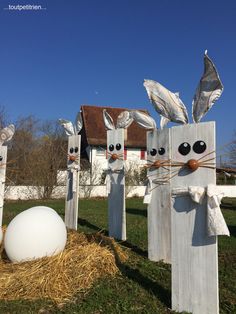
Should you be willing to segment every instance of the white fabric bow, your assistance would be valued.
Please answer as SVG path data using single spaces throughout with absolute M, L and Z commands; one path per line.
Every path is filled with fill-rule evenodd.
M 109 173 L 108 172 L 105 179 L 106 189 L 107 194 L 110 194 L 111 190 L 111 174 Z
M 150 178 L 148 178 L 148 180 L 145 191 L 143 202 L 145 204 L 150 204 L 151 200 L 152 192 L 152 179 Z
M 221 200 L 225 194 L 220 191 L 220 188 L 212 184 L 210 184 L 205 188 L 197 186 L 190 186 L 187 188 L 177 188 L 172 190 L 173 196 L 184 195 L 189 194 L 193 201 L 197 203 L 201 204 L 203 200 L 205 195 L 207 196 L 207 232 L 208 236 L 227 235 L 229 237 L 230 233 L 223 216 L 220 208 Z
M 79 165 L 74 165 L 70 167 L 68 167 L 68 171 L 70 171 L 72 175 L 72 192 L 76 192 L 78 184 L 77 180 L 78 178 L 77 174 L 80 169 Z
M 208 235 L 210 236 L 221 235 L 225 235 L 230 236 L 230 233 L 223 216 L 220 207 L 221 201 L 224 195 L 217 186 L 211 184 L 207 186 L 207 195 L 208 199 L 207 206 L 208 212 L 207 227 Z
M 156 179 L 152 180 L 149 176 L 147 183 L 145 191 L 143 203 L 146 204 L 150 204 L 152 197 L 152 192 L 156 187 L 156 185 L 153 189 L 153 184 L 155 184 L 161 186 L 165 185 L 169 182 L 168 181 L 167 179 L 159 180 L 161 179 Z
M 4 190 L 3 185 L 6 183 L 2 180 L 0 180 L 0 192 L 1 190 L 0 195 L 0 208 L 3 207 L 4 201 Z

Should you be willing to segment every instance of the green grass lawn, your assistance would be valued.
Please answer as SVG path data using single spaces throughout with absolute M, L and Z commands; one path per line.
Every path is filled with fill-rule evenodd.
M 130 257 L 128 261 L 119 266 L 120 270 L 120 274 L 113 279 L 109 278 L 100 279 L 86 295 L 78 295 L 77 301 L 59 308 L 49 301 L 41 300 L 36 302 L 26 301 L 12 301 L 10 302 L 0 301 L 0 313 L 8 314 L 17 313 L 39 313 L 43 314 L 54 313 L 96 313 L 172 313 L 170 309 L 171 305 L 171 279 L 170 266 L 160 262 L 152 262 L 147 259 L 147 216 L 146 205 L 142 204 L 142 199 L 131 199 L 127 201 L 127 234 L 128 240 L 121 245 L 128 247 Z M 220 313 L 236 313 L 236 200 L 225 199 L 223 203 L 223 213 L 231 232 L 231 237 L 219 237 L 219 267 Z M 106 200 L 80 200 L 79 223 L 79 231 L 90 233 L 103 229 L 104 233 L 107 233 L 107 204 Z M 4 211 L 4 224 L 8 224 L 16 214 L 23 210 L 40 204 L 54 208 L 62 217 L 64 213 L 64 200 L 49 200 L 47 201 L 34 201 L 10 202 L 5 204 Z

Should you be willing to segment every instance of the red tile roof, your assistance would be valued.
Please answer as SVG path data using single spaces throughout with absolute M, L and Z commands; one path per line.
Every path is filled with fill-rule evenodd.
M 103 109 L 106 109 L 109 114 L 113 119 L 115 124 L 118 116 L 122 111 L 126 110 L 130 110 L 130 109 L 123 108 L 101 107 L 89 105 L 82 105 L 81 108 L 84 125 L 84 129 L 82 133 L 81 131 L 82 137 L 82 141 L 87 141 L 88 145 L 101 146 L 106 146 L 106 129 L 104 125 L 103 118 Z M 134 121 L 127 129 L 127 140 L 125 143 L 125 147 L 138 148 L 146 148 L 146 130 L 139 127 Z M 142 111 L 148 114 L 148 110 L 140 110 Z M 83 139 L 84 135 L 86 138 Z

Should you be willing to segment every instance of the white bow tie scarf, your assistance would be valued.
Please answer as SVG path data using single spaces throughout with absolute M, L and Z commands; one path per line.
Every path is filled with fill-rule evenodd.
M 188 194 L 195 203 L 201 204 L 205 196 L 207 197 L 207 229 L 206 231 L 208 236 L 212 236 L 225 235 L 230 236 L 230 233 L 223 216 L 220 207 L 221 201 L 224 195 L 221 191 L 216 185 L 210 184 L 205 188 L 197 186 L 192 186 L 172 189 L 172 197 Z

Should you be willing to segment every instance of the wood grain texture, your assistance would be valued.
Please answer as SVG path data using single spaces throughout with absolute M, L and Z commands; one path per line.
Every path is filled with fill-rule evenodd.
M 76 157 L 77 157 L 77 161 L 73 162 L 69 160 L 68 159 L 67 166 L 67 184 L 66 191 L 65 214 L 65 223 L 68 228 L 71 229 L 77 230 L 78 213 L 79 193 L 79 168 L 78 168 L 74 170 L 73 171 L 74 165 L 79 166 L 80 164 L 80 148 L 81 136 L 79 135 L 68 136 L 68 154 L 72 155 Z M 72 154 L 70 151 L 72 147 L 74 151 Z M 75 148 L 78 148 L 78 153 L 75 152 Z
M 190 312 L 194 314 L 219 314 L 218 283 L 218 266 L 217 243 L 217 237 L 207 237 L 206 219 L 207 209 L 206 200 L 200 205 L 192 201 L 188 195 L 185 196 L 178 196 L 173 199 L 173 203 L 171 211 L 171 217 L 172 235 L 171 240 L 172 274 L 172 309 L 179 312 L 184 311 Z M 171 129 L 172 162 L 179 161 L 186 162 L 191 159 L 197 160 L 207 154 L 215 151 L 215 125 L 213 121 L 205 123 L 193 124 L 175 127 Z M 214 169 L 200 168 L 193 172 L 185 168 L 179 171 L 178 175 L 172 178 L 171 183 L 171 188 L 176 188 L 192 186 L 200 186 L 205 187 L 209 184 L 216 184 L 216 175 Z M 193 150 L 193 144 L 198 140 L 206 142 L 207 148 L 203 154 L 196 154 Z M 185 156 L 181 155 L 178 151 L 179 144 L 187 142 L 191 145 L 191 152 Z M 210 158 L 215 158 L 215 153 L 213 153 L 200 160 L 206 160 Z
M 0 155 L 1 159 L 0 164 L 0 226 L 2 226 L 3 211 L 4 199 L 5 187 L 6 171 L 7 153 L 7 146 L 0 146 Z
M 162 260 L 167 263 L 171 263 L 171 204 L 170 185 L 168 180 L 166 184 L 157 184 L 153 183 L 153 189 L 150 203 L 148 206 L 148 258 L 153 261 L 158 261 Z M 159 130 L 149 131 L 147 134 L 147 138 L 148 164 L 157 160 L 168 163 L 168 159 L 170 159 L 170 147 L 169 143 L 170 141 L 169 137 L 170 131 L 169 129 Z M 153 180 L 162 180 L 168 177 L 170 172 L 169 167 L 161 167 L 158 169 L 152 168 L 148 171 L 148 175 Z M 156 156 L 151 156 L 150 151 L 155 148 L 157 152 Z M 162 155 L 159 154 L 159 149 L 165 148 L 165 153 Z
M 125 200 L 125 180 L 124 173 L 122 172 L 118 174 L 114 173 L 113 175 L 112 173 L 111 191 L 108 196 L 108 211 L 109 231 L 109 236 L 121 240 L 126 240 L 126 223 Z
M 116 129 L 107 131 L 107 151 L 111 154 L 120 154 L 120 159 L 113 160 L 109 154 L 108 157 L 108 168 L 113 172 L 111 175 L 111 190 L 108 196 L 108 216 L 109 236 L 113 237 L 120 240 L 126 240 L 126 224 L 125 191 L 125 186 L 124 163 L 123 157 L 124 151 L 124 129 Z M 109 149 L 110 145 L 114 145 L 114 151 Z M 121 144 L 121 148 L 117 151 L 117 144 Z M 119 171 L 119 173 L 114 173 L 114 171 Z

